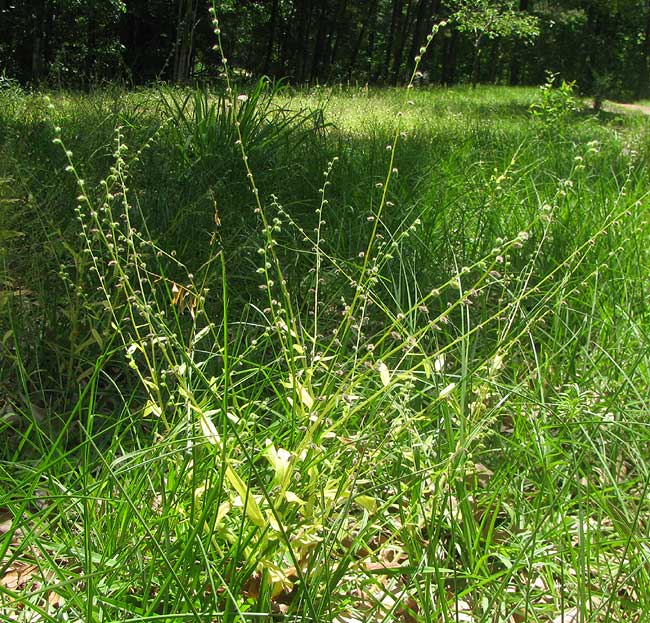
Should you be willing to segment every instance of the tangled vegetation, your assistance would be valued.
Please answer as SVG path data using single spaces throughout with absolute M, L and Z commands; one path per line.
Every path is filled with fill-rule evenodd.
M 0 532 L 0 615 L 13 621 L 453 621 L 476 622 L 642 621 L 650 605 L 648 408 L 649 364 L 648 124 L 645 118 L 583 111 L 565 86 L 557 97 L 547 89 L 313 89 L 293 92 L 261 82 L 249 89 L 228 84 L 222 92 L 169 90 L 107 91 L 90 95 L 52 94 L 48 100 L 12 87 L 0 92 L 0 258 Z

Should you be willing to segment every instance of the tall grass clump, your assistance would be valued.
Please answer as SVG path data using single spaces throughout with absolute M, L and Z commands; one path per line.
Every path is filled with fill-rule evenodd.
M 621 141 L 606 128 L 578 119 L 551 138 L 544 123 L 525 118 L 526 132 L 511 122 L 484 130 L 455 116 L 426 134 L 427 93 L 407 87 L 398 106 L 357 143 L 347 144 L 343 130 L 329 126 L 320 140 L 335 148 L 311 182 L 316 200 L 286 203 L 287 188 L 265 193 L 259 185 L 254 152 L 277 155 L 275 139 L 305 141 L 305 115 L 284 118 L 273 128 L 261 97 L 240 101 L 225 58 L 225 96 L 213 100 L 204 92 L 169 98 L 165 113 L 183 121 L 171 130 L 164 120 L 134 154 L 125 144 L 126 126 L 117 119 L 108 171 L 97 183 L 86 179 L 62 127 L 54 126 L 54 137 L 75 190 L 75 236 L 56 248 L 68 348 L 56 350 L 56 363 L 36 361 L 22 349 L 36 336 L 25 328 L 41 307 L 3 285 L 3 373 L 11 380 L 2 414 L 0 612 L 10 620 L 161 621 L 623 621 L 641 617 L 648 606 L 648 429 L 647 175 L 638 154 L 620 155 Z M 201 163 L 233 148 L 248 188 L 226 207 L 219 193 L 228 178 L 215 185 L 200 254 L 187 256 L 158 242 L 135 173 L 171 135 L 190 184 Z M 238 256 L 230 246 L 227 209 L 249 212 L 256 218 Z M 64 386 L 59 400 L 35 400 L 46 365 L 57 370 Z M 361 156 L 350 145 L 362 147 L 373 160 L 359 176 Z M 220 52 L 219 23 L 211 12 Z M 520 105 L 512 116 L 529 114 Z
M 308 136 L 307 132 L 320 127 L 320 110 L 313 113 L 303 110 L 295 111 L 280 107 L 276 103 L 283 90 L 282 83 L 272 83 L 268 78 L 262 77 L 249 89 L 242 93 L 235 87 L 231 87 L 227 95 L 222 94 L 212 95 L 208 88 L 198 88 L 183 95 L 178 94 L 173 90 L 168 91 L 162 101 L 166 113 L 174 123 L 170 124 L 179 153 L 180 164 L 190 168 L 202 164 L 207 160 L 207 167 L 214 169 L 231 155 L 228 151 L 237 147 L 237 141 L 241 140 L 247 147 L 247 157 L 262 159 L 269 166 L 268 159 L 273 157 L 277 143 L 282 142 L 286 143 L 296 136 L 298 141 Z

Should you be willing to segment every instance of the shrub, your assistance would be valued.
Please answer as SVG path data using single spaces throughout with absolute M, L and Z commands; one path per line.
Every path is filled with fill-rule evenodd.
M 537 118 L 541 120 L 547 126 L 555 126 L 564 124 L 570 116 L 579 110 L 579 104 L 574 94 L 575 82 L 567 82 L 563 79 L 558 85 L 558 73 L 547 72 L 547 81 L 539 87 L 539 92 L 537 101 L 532 104 L 530 108 L 531 113 Z

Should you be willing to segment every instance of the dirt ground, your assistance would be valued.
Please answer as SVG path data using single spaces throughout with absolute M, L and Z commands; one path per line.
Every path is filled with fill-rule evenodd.
M 622 110 L 630 112 L 639 112 L 645 114 L 650 115 L 650 106 L 648 106 L 637 104 L 630 104 L 608 101 L 604 104 L 604 108 L 613 112 L 619 112 Z

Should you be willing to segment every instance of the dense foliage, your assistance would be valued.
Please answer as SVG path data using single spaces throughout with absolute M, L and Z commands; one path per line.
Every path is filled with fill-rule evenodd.
M 414 59 L 434 24 L 448 22 L 422 65 L 423 79 L 446 84 L 473 81 L 536 85 L 543 82 L 546 70 L 557 72 L 568 81 L 575 80 L 586 92 L 632 96 L 646 95 L 649 89 L 650 3 L 644 0 L 226 0 L 215 4 L 222 25 L 225 54 L 242 75 L 257 74 L 288 78 L 296 83 L 348 82 L 398 83 L 408 77 Z M 109 0 L 100 3 L 89 0 L 35 0 L 31 2 L 0 1 L 0 64 L 5 75 L 25 83 L 46 82 L 53 86 L 85 86 L 118 79 L 133 85 L 159 80 L 180 82 L 218 75 L 222 57 L 215 49 L 208 11 L 211 0 Z

